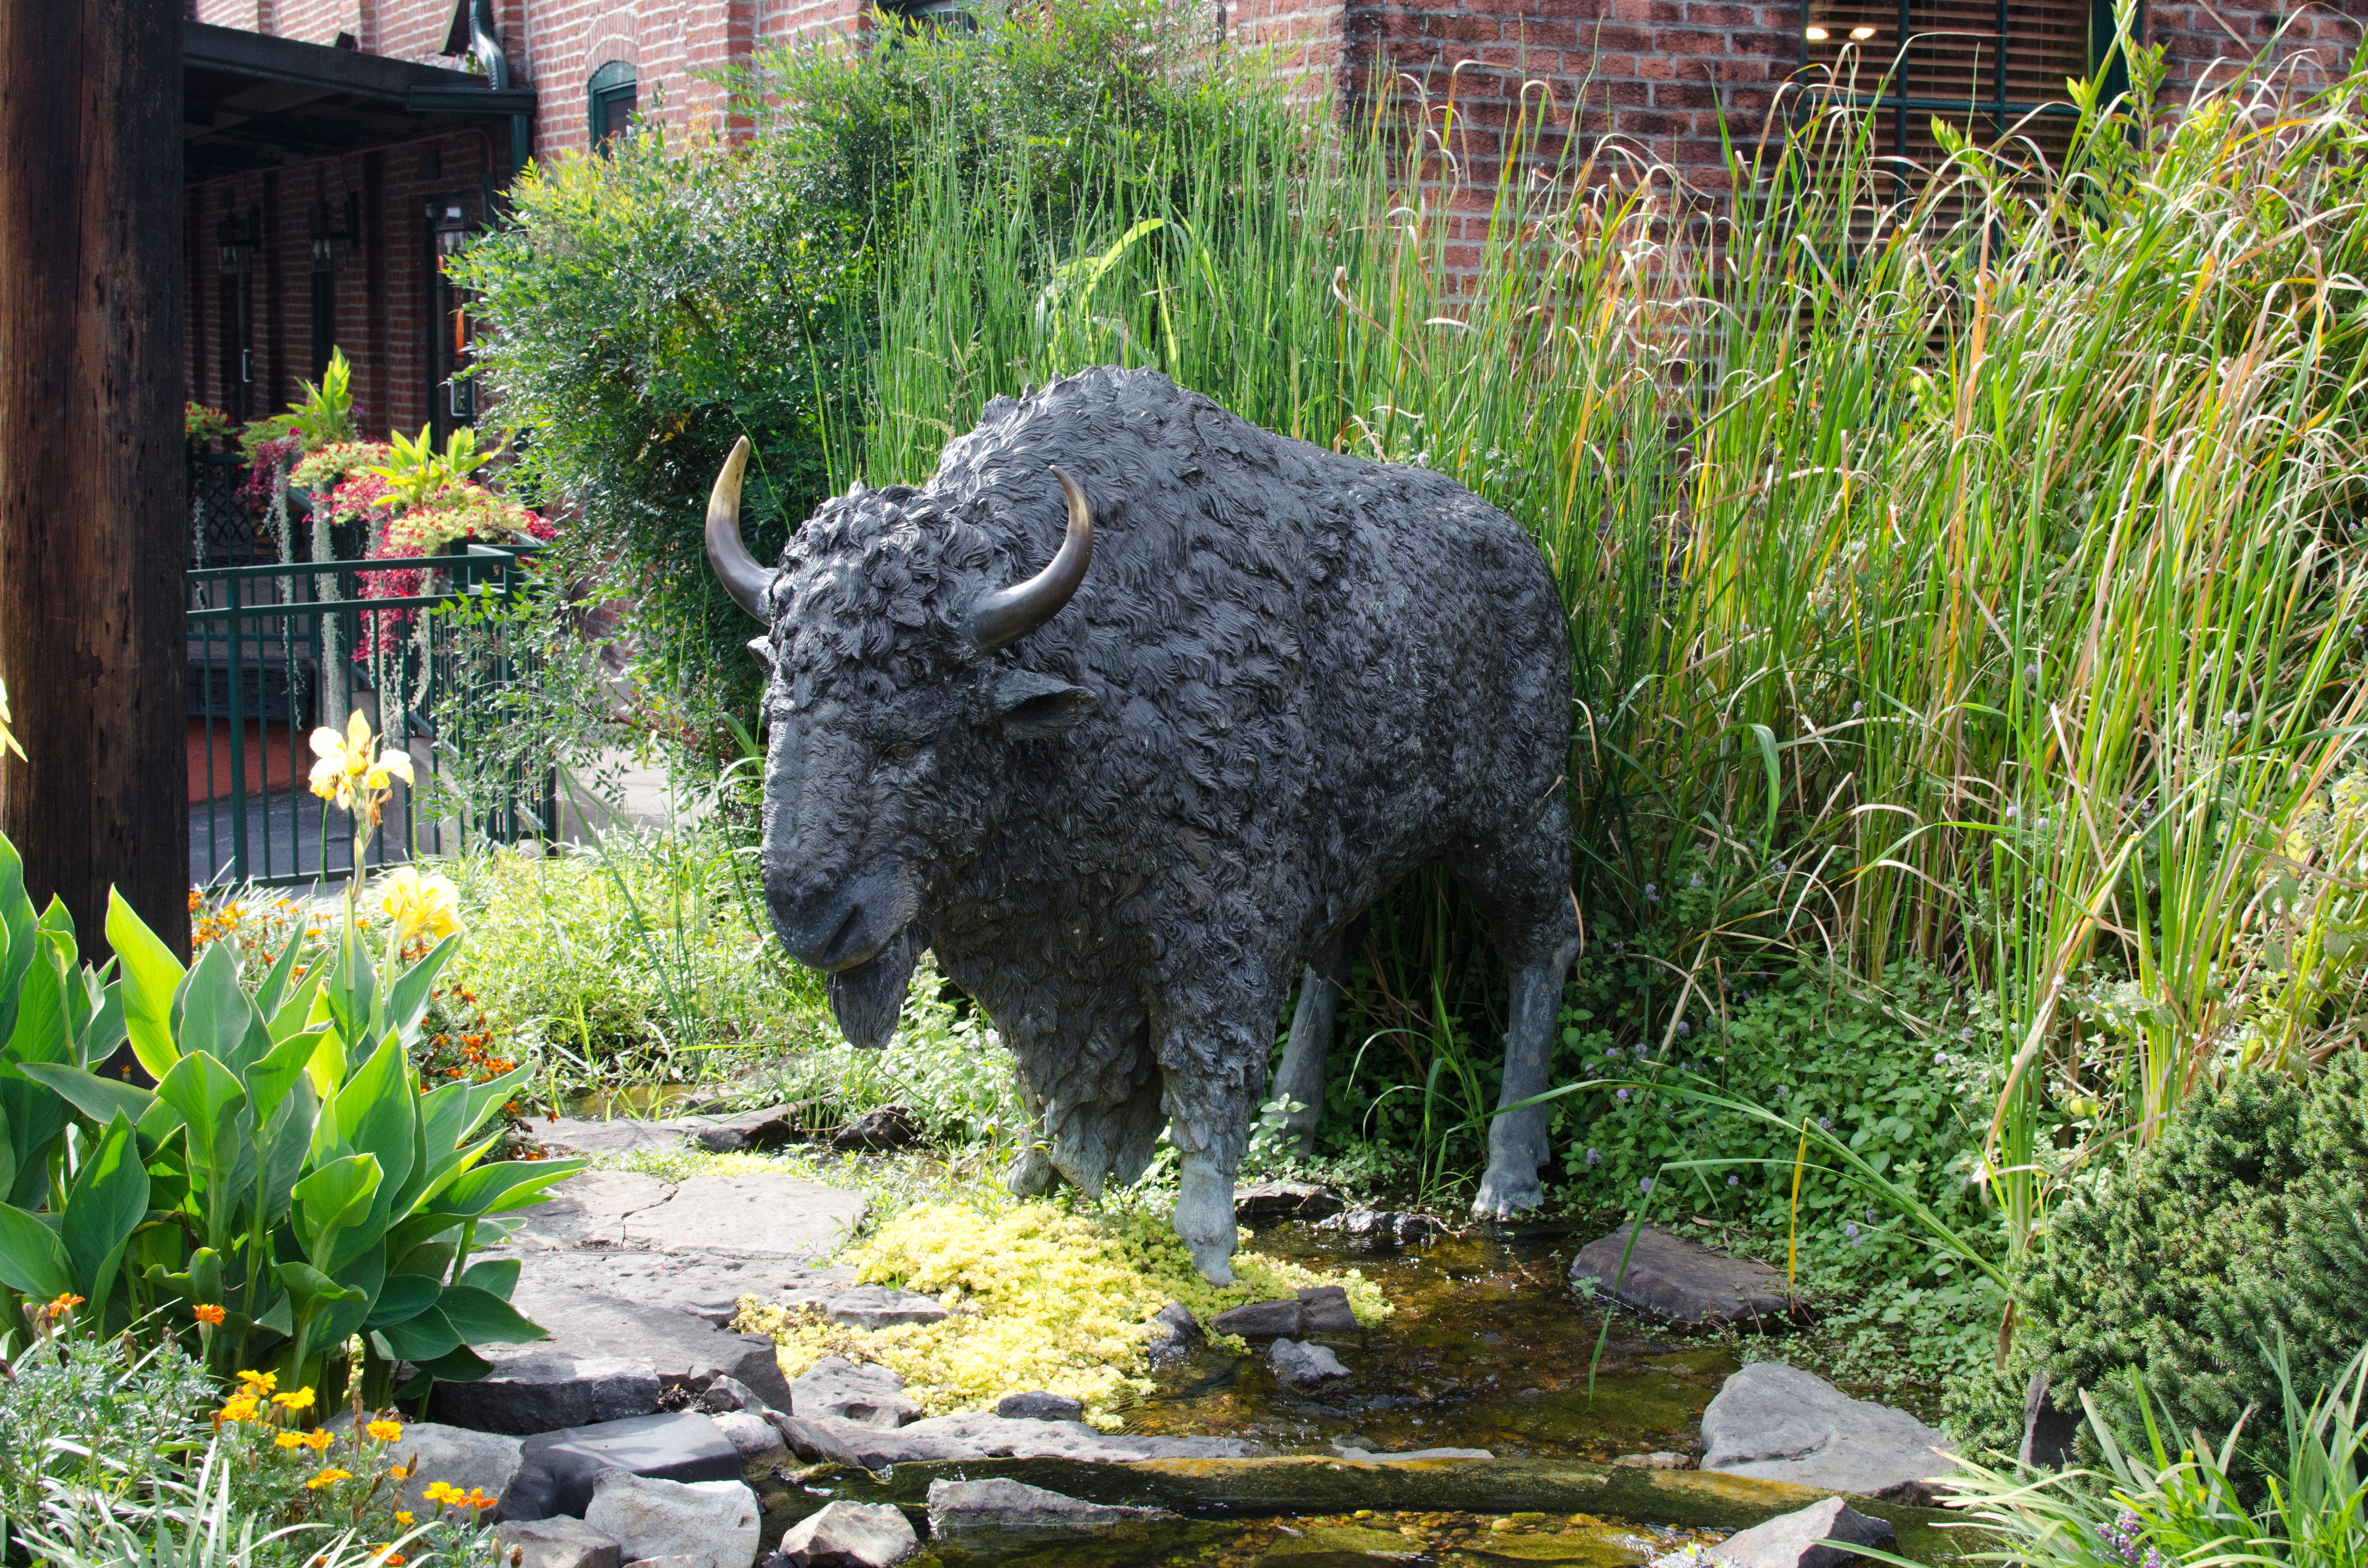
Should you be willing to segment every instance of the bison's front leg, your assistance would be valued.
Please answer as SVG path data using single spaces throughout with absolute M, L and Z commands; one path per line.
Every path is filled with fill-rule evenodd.
M 1265 1086 L 1267 1046 L 1261 1046 L 1257 1029 L 1219 1026 L 1169 1036 L 1160 1051 L 1169 1140 L 1178 1153 L 1179 1192 L 1171 1224 L 1190 1251 L 1199 1272 L 1214 1285 L 1233 1282 L 1230 1259 L 1238 1245 L 1233 1203 L 1234 1183 L 1247 1141 L 1250 1111 Z

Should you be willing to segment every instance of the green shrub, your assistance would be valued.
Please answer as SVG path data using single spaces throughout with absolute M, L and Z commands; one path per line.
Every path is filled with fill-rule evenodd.
M 2191 1098 L 2124 1169 L 2103 1172 L 2057 1210 L 2019 1282 L 2022 1365 L 2044 1367 L 2061 1403 L 2078 1388 L 2092 1395 L 2120 1426 L 2133 1427 L 2145 1412 L 2127 1369 L 2138 1369 L 2177 1432 L 2224 1432 L 2254 1409 L 2253 1440 L 2276 1463 L 2285 1437 L 2266 1416 L 2281 1408 L 2281 1346 L 2298 1386 L 2325 1387 L 2368 1336 L 2368 1058 L 2347 1051 L 2307 1078 L 2266 1072 L 2242 1073 L 2218 1091 Z
M 70 1336 L 37 1331 L 30 1346 L 11 1356 L 11 1335 L 0 1341 L 0 1556 L 6 1556 L 11 1534 L 42 1520 L 52 1492 L 62 1487 L 87 1508 L 102 1499 L 136 1505 L 150 1500 L 158 1483 L 184 1467 L 190 1453 L 204 1449 L 209 1434 L 199 1413 L 215 1390 L 204 1369 L 175 1344 L 161 1344 L 126 1355 L 104 1342 L 70 1344 Z

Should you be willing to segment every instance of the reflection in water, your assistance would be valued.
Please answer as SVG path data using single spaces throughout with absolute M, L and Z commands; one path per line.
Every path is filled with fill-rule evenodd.
M 1565 1228 L 1475 1232 L 1406 1249 L 1344 1256 L 1345 1238 L 1290 1222 L 1263 1233 L 1255 1244 L 1263 1252 L 1327 1267 L 1357 1267 L 1380 1282 L 1397 1312 L 1372 1331 L 1315 1337 L 1335 1348 L 1352 1376 L 1305 1392 L 1276 1379 L 1262 1353 L 1241 1358 L 1203 1351 L 1161 1376 L 1156 1393 L 1127 1415 L 1127 1430 L 1146 1433 L 1202 1433 L 1249 1437 L 1282 1452 L 1325 1452 L 1332 1443 L 1383 1451 L 1432 1447 L 1485 1447 L 1499 1457 L 1606 1460 L 1622 1454 L 1691 1449 L 1702 1410 L 1738 1363 L 1725 1346 L 1656 1333 L 1630 1316 L 1614 1317 L 1590 1393 L 1588 1369 L 1604 1321 L 1573 1298 L 1563 1273 L 1579 1238 Z

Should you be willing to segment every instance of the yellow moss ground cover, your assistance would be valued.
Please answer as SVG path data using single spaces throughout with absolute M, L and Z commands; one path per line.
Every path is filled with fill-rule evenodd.
M 863 1280 L 930 1294 L 954 1312 L 941 1323 L 860 1331 L 745 1296 L 736 1327 L 774 1336 L 784 1372 L 793 1378 L 828 1354 L 883 1364 L 905 1377 L 907 1394 L 932 1415 L 989 1409 L 1007 1392 L 1042 1389 L 1079 1399 L 1097 1426 L 1114 1428 L 1119 1409 L 1150 1389 L 1145 1370 L 1150 1316 L 1172 1300 L 1185 1302 L 1203 1323 L 1234 1305 L 1284 1297 L 1304 1285 L 1343 1285 L 1360 1326 L 1378 1323 L 1392 1312 L 1377 1287 L 1356 1271 L 1326 1275 L 1246 1250 L 1235 1255 L 1235 1284 L 1219 1290 L 1201 1279 L 1164 1215 L 1125 1210 L 1080 1213 L 1050 1200 L 987 1200 L 973 1203 L 922 1203 L 897 1214 L 850 1256 Z

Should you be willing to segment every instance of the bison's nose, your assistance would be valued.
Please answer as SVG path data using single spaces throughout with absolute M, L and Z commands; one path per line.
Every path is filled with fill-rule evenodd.
M 775 929 L 785 949 L 800 962 L 826 972 L 837 972 L 875 958 L 894 934 L 892 929 L 879 929 L 881 923 L 860 897 L 841 891 L 803 899 L 768 898 L 768 908 Z

